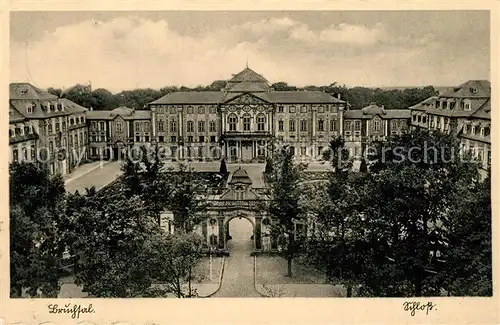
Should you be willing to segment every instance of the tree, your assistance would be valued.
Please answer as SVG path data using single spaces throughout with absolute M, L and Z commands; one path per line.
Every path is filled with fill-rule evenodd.
M 271 89 L 272 88 L 277 91 L 286 91 L 297 90 L 297 87 L 288 85 L 286 82 L 276 82 L 271 85 Z
M 338 177 L 347 175 L 350 171 L 352 167 L 352 160 L 349 153 L 349 150 L 346 148 L 344 139 L 340 136 L 337 136 L 330 141 L 329 145 L 328 150 L 323 151 L 322 155 L 324 160 L 330 162 L 334 171 Z
M 174 217 L 174 228 L 182 232 L 191 232 L 198 223 L 204 218 L 207 207 L 206 196 L 208 186 L 206 181 L 193 169 L 182 163 L 179 163 L 177 170 L 169 169 L 169 179 L 172 190 L 168 206 Z
M 68 199 L 67 234 L 66 239 L 78 257 L 75 266 L 76 275 L 75 284 L 83 286 L 83 291 L 98 297 L 134 297 L 147 295 L 153 280 L 149 258 L 144 248 L 152 234 L 159 231 L 158 226 L 148 218 L 144 218 L 144 207 L 138 196 L 126 197 L 122 191 L 118 191 L 110 193 L 90 193 L 84 196 L 69 194 Z
M 287 260 L 287 276 L 292 277 L 292 263 L 293 259 L 299 252 L 300 240 L 296 240 L 295 223 L 303 220 L 304 209 L 300 203 L 301 192 L 300 185 L 303 179 L 303 172 L 306 167 L 305 165 L 298 165 L 294 162 L 293 153 L 289 148 L 285 146 L 280 149 L 276 156 L 275 171 L 270 184 L 271 195 L 268 210 L 269 213 L 278 223 L 273 230 L 279 237 L 285 239 L 285 256 Z
M 118 98 L 113 95 L 109 90 L 101 88 L 100 88 L 93 91 L 92 92 L 92 97 L 94 98 L 95 104 L 95 105 L 94 109 L 99 110 L 111 110 L 119 106 L 119 102 Z
M 228 173 L 228 172 L 225 160 L 223 157 L 221 160 L 219 171 L 219 174 L 224 177 L 226 177 Z
M 209 89 L 209 90 L 214 91 L 220 91 L 220 90 L 225 88 L 227 82 L 224 80 L 216 80 L 210 84 Z
M 146 249 L 152 261 L 156 261 L 156 263 L 151 263 L 152 272 L 156 281 L 161 285 L 156 286 L 154 296 L 164 296 L 171 291 L 179 298 L 197 297 L 197 293 L 192 287 L 192 268 L 200 261 L 203 256 L 202 247 L 203 242 L 201 237 L 194 233 L 178 233 L 173 235 L 160 232 L 155 240 L 153 237 Z
M 11 296 L 20 297 L 24 289 L 28 289 L 29 296 L 35 296 L 39 289 L 45 296 L 56 297 L 59 290 L 59 270 L 65 246 L 63 242 L 59 225 L 64 218 L 64 184 L 61 176 L 50 176 L 48 170 L 40 165 L 31 163 L 12 163 L 10 167 L 10 256 Z
M 164 161 L 160 158 L 163 148 L 156 146 L 151 148 L 141 147 L 141 151 L 140 160 L 128 154 L 126 160 L 122 166 L 122 178 L 126 193 L 128 197 L 137 196 L 141 199 L 145 206 L 145 213 L 155 220 L 160 226 L 161 218 L 161 213 L 168 207 L 168 203 L 170 199 L 171 188 L 164 170 Z
M 439 294 L 443 282 L 436 270 L 438 266 L 432 257 L 432 253 L 438 250 L 442 252 L 446 251 L 446 239 L 450 230 L 445 226 L 456 208 L 454 199 L 458 193 L 467 193 L 478 180 L 477 164 L 466 162 L 459 157 L 460 147 L 458 141 L 454 136 L 433 132 L 417 130 L 395 137 L 387 142 L 377 144 L 375 152 L 371 158 L 370 169 L 373 173 L 373 185 L 367 199 L 365 214 L 380 250 L 379 254 L 383 262 L 372 278 L 376 280 L 392 274 L 392 288 L 380 288 L 380 284 L 372 283 L 371 292 L 380 292 L 384 289 L 386 295 L 417 296 Z M 429 157 L 429 152 L 436 153 Z
M 90 87 L 85 85 L 77 84 L 62 93 L 61 97 L 66 98 L 81 106 L 88 108 L 93 108 L 97 106 L 97 101 L 93 96 Z
M 47 90 L 48 93 L 55 95 L 58 97 L 61 97 L 62 93 L 62 89 L 58 88 L 49 87 Z
M 444 265 L 441 269 L 445 287 L 451 295 L 468 296 L 491 296 L 493 292 L 492 279 L 492 239 L 491 186 L 491 170 L 484 182 L 478 183 L 470 190 L 459 194 L 456 198 L 456 208 L 451 213 L 447 226 L 449 233 L 447 242 L 448 246 L 439 257 Z

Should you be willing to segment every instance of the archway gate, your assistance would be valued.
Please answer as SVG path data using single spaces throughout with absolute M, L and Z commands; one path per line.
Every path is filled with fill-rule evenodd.
M 252 201 L 246 200 L 212 200 L 209 215 L 202 223 L 202 234 L 206 241 L 208 248 L 216 252 L 229 255 L 228 242 L 231 238 L 230 234 L 229 223 L 233 218 L 245 218 L 252 224 L 253 234 L 253 254 L 276 251 L 277 249 L 277 241 L 272 238 L 271 229 L 272 219 L 262 212 L 261 206 L 262 202 L 259 200 Z

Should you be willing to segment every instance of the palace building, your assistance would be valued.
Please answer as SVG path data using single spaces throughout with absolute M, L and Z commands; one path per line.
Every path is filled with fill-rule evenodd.
M 484 176 L 491 165 L 491 83 L 487 80 L 470 80 L 445 92 L 439 96 L 432 97 L 418 104 L 411 107 L 411 127 L 415 128 L 418 127 L 433 130 L 437 130 L 457 136 L 460 140 L 462 148 L 472 151 L 480 163 L 480 172 Z
M 171 153 L 181 158 L 196 159 L 209 156 L 215 158 L 226 157 L 231 161 L 239 161 L 243 162 L 262 161 L 272 138 L 276 138 L 290 145 L 298 156 L 317 155 L 328 145 L 330 139 L 342 133 L 342 113 L 346 107 L 346 102 L 321 91 L 274 91 L 264 77 L 247 67 L 227 81 L 226 88 L 219 91 L 181 92 L 171 93 L 149 104 L 152 115 L 152 137 L 169 148 Z

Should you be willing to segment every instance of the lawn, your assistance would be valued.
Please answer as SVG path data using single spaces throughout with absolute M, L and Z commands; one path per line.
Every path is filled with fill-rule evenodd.
M 326 284 L 325 276 L 319 271 L 307 265 L 304 261 L 294 260 L 292 264 L 292 278 L 286 277 L 287 269 L 287 260 L 279 256 L 259 256 L 257 259 L 257 267 L 256 280 L 258 283 L 279 284 Z

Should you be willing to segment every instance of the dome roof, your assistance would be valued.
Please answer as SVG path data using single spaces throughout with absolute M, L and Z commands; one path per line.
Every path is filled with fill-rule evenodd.
M 113 109 L 110 114 L 113 116 L 116 115 L 122 115 L 126 116 L 131 115 L 134 113 L 134 109 L 124 106 L 120 106 L 120 107 Z
M 385 115 L 386 113 L 384 108 L 379 106 L 374 103 L 369 104 L 371 105 L 365 107 L 361 109 L 364 115 Z
M 251 179 L 246 171 L 246 170 L 240 168 L 234 172 L 230 181 L 229 184 L 239 184 L 237 183 L 249 185 L 252 184 L 252 180 Z

